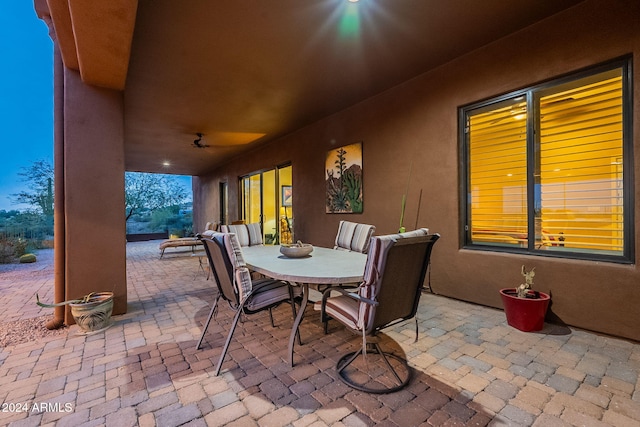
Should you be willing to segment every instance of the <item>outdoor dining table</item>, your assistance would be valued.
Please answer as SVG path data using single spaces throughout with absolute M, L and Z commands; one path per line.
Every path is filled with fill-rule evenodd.
M 302 299 L 301 308 L 297 314 L 289 339 L 288 349 L 290 366 L 294 366 L 293 351 L 296 334 L 303 317 L 309 294 L 309 284 L 328 285 L 336 285 L 348 283 L 360 283 L 363 278 L 367 255 L 361 253 L 343 251 L 314 246 L 314 250 L 310 255 L 299 258 L 288 258 L 280 253 L 280 246 L 275 245 L 243 247 L 243 253 L 246 264 L 252 270 L 269 277 L 285 281 L 291 285 L 302 287 Z

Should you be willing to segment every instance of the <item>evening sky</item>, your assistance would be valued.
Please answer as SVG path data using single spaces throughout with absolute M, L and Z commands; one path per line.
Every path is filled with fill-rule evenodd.
M 34 161 L 45 160 L 53 165 L 53 43 L 48 33 L 48 28 L 44 22 L 37 17 L 32 0 L 12 0 L 5 3 L 0 19 L 1 76 L 0 81 L 0 128 L 2 132 L 0 147 L 2 154 L 0 162 L 0 210 L 24 209 L 30 206 L 13 204 L 9 196 L 25 189 L 25 183 L 21 181 L 18 173 L 31 166 Z M 191 193 L 191 177 L 181 177 L 181 181 Z

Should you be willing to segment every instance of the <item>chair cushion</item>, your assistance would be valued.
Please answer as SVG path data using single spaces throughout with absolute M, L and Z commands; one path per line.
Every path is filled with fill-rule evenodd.
M 221 239 L 224 247 L 231 262 L 234 272 L 234 277 L 237 287 L 239 301 L 241 301 L 252 292 L 252 283 L 250 271 L 246 266 L 243 256 L 241 247 L 235 234 L 231 233 L 221 233 L 215 232 L 213 238 L 216 239 Z
M 338 232 L 336 236 L 334 249 L 352 251 L 363 253 L 367 253 L 369 248 L 371 237 L 375 231 L 375 226 L 366 224 L 363 224 L 346 221 L 340 221 Z
M 204 232 L 205 231 L 211 230 L 214 231 L 218 231 L 218 223 L 214 222 L 207 222 L 205 226 Z
M 405 238 L 421 236 L 425 236 L 429 234 L 429 229 L 427 228 L 422 228 L 411 231 L 408 231 L 403 233 L 399 233 L 392 236 L 398 238 Z
M 222 232 L 237 234 L 239 242 L 241 246 L 247 246 L 262 245 L 263 243 L 261 229 L 259 223 L 253 223 L 249 224 L 224 225 L 220 228 Z
M 190 246 L 203 245 L 196 237 L 187 237 L 185 238 L 178 238 L 165 240 L 160 243 L 159 248 L 162 249 L 169 247 L 173 247 Z
M 325 313 L 331 317 L 339 321 L 352 329 L 357 330 L 358 328 L 357 324 L 359 315 L 360 303 L 356 300 L 345 295 L 341 295 L 333 297 L 327 298 L 325 308 Z
M 245 306 L 248 311 L 257 311 L 264 308 L 279 302 L 291 300 L 290 299 L 289 285 L 285 282 L 273 279 L 266 278 L 264 279 L 259 279 L 253 282 L 253 291 L 246 303 Z
M 216 232 L 215 230 L 206 230 L 199 234 L 203 237 L 211 238 Z

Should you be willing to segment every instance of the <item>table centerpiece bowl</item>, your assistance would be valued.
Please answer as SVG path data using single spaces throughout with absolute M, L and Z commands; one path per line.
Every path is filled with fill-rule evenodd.
M 285 257 L 294 258 L 299 258 L 308 256 L 313 250 L 313 246 L 307 243 L 303 243 L 299 241 L 298 243 L 290 244 L 284 244 L 280 246 L 280 251 Z

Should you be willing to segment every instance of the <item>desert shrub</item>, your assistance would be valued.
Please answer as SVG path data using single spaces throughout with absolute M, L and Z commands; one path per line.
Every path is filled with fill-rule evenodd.
M 20 237 L 16 238 L 0 234 L 0 263 L 4 264 L 13 262 L 16 258 L 25 254 L 28 248 L 35 248 L 31 241 Z
M 36 258 L 35 254 L 31 253 L 28 253 L 21 256 L 20 255 L 19 262 L 22 263 L 32 263 L 36 262 Z
M 15 253 L 14 249 L 13 240 L 0 235 L 0 263 L 4 264 L 9 263 L 13 261 L 15 257 Z
M 13 244 L 14 250 L 14 255 L 15 257 L 19 257 L 25 254 L 28 246 L 29 245 L 29 241 L 25 239 L 21 238 L 17 238 L 19 239 L 15 239 Z

